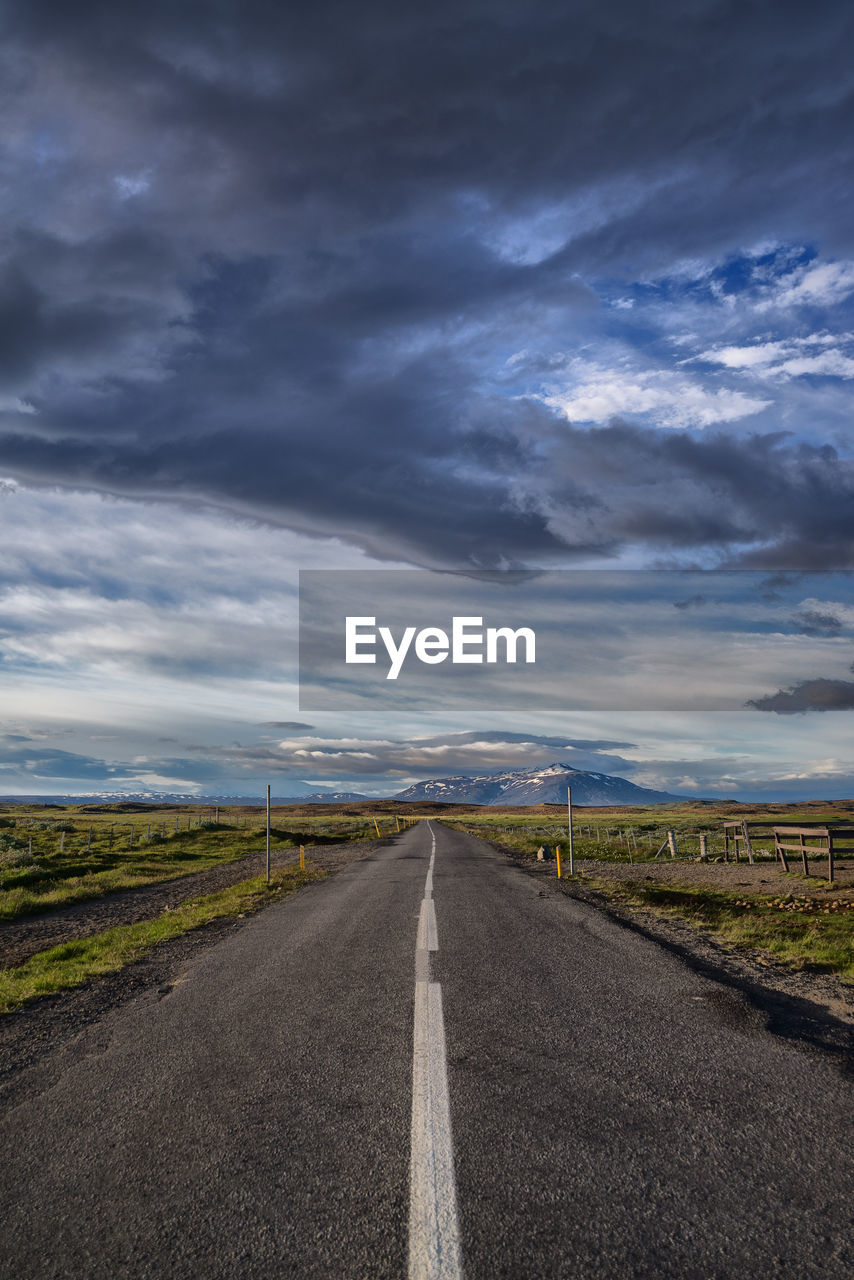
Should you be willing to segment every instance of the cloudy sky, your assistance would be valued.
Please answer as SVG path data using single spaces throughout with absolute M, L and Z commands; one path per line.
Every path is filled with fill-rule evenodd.
M 852 606 L 842 573 L 828 595 L 807 571 L 854 569 L 854 482 L 850 414 L 854 369 L 854 229 L 850 172 L 854 142 L 854 17 L 850 5 L 724 0 L 605 3 L 469 0 L 427 5 L 150 0 L 144 5 L 0 0 L 2 218 L 0 222 L 0 793 L 135 789 L 293 794 L 322 785 L 379 792 L 423 776 L 576 759 L 667 789 L 727 795 L 854 795 Z M 301 713 L 297 683 L 297 571 L 415 567 L 431 569 L 746 569 L 787 584 L 778 602 L 743 635 L 743 706 L 703 713 L 547 705 L 530 712 L 492 695 L 477 709 L 452 700 Z M 797 635 L 801 644 L 785 672 L 763 659 Z M 676 631 L 698 612 L 670 609 Z

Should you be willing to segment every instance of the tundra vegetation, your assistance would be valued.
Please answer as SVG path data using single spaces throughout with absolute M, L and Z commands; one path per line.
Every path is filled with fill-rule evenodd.
M 250 809 L 152 807 L 126 804 L 109 806 L 7 806 L 0 818 L 0 920 L 11 920 L 125 890 L 169 880 L 257 854 L 266 849 L 266 813 L 262 807 Z M 323 845 L 370 838 L 377 833 L 367 814 L 318 811 L 300 814 L 274 808 L 271 821 L 271 842 L 276 849 L 297 849 L 299 845 Z

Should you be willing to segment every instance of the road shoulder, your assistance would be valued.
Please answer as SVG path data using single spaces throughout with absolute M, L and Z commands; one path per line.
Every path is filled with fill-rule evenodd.
M 730 948 L 687 922 L 623 903 L 604 887 L 587 885 L 581 877 L 556 879 L 554 863 L 534 863 L 491 841 L 494 849 L 530 876 L 541 881 L 541 893 L 562 895 L 596 908 L 618 924 L 664 947 L 696 972 L 730 989 L 763 1015 L 767 1030 L 802 1048 L 831 1055 L 846 1074 L 854 1074 L 854 988 L 831 975 L 807 969 L 796 970 L 774 961 L 771 957 L 748 948 Z

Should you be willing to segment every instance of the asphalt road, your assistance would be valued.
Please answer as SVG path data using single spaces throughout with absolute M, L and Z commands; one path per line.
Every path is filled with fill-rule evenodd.
M 168 995 L 152 992 L 113 1012 L 58 1054 L 44 1085 L 0 1120 L 3 1211 L 0 1275 L 17 1279 L 145 1277 L 502 1277 L 846 1277 L 854 1274 L 852 1084 L 831 1062 L 773 1037 L 735 994 L 695 974 L 667 952 L 514 867 L 483 842 L 424 822 L 361 862 L 269 909 L 199 956 Z

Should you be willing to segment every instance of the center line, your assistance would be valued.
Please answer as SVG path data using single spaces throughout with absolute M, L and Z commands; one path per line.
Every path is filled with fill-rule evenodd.
M 413 1055 L 410 1177 L 409 1280 L 461 1280 L 462 1274 L 454 1171 L 441 984 L 430 981 L 430 952 L 438 950 L 435 907 L 432 895 L 436 837 L 428 822 L 432 838 L 432 849 L 421 907 L 416 945 L 416 968 Z

